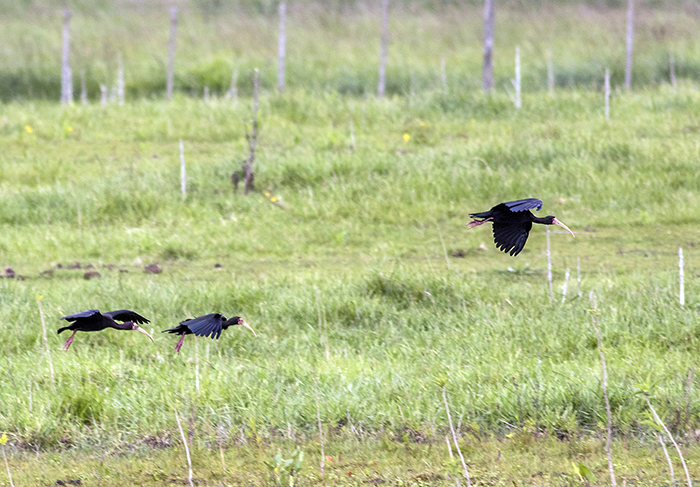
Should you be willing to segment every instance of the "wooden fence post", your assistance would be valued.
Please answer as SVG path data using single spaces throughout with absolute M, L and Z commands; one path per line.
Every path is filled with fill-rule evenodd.
M 63 15 L 64 19 L 63 26 L 62 61 L 61 104 L 71 104 L 73 101 L 72 72 L 69 64 L 70 44 L 70 26 L 71 12 L 69 9 L 65 9 Z
M 388 26 L 388 18 L 389 0 L 382 0 L 382 11 L 381 34 L 380 57 L 378 92 L 378 97 L 380 98 L 384 96 L 385 90 L 386 64 L 388 55 L 388 39 L 389 35 Z
M 170 11 L 171 18 L 170 31 L 170 37 L 168 49 L 169 53 L 169 57 L 166 88 L 166 97 L 168 100 L 172 99 L 174 82 L 174 70 L 175 56 L 176 38 L 177 16 L 177 7 L 172 7 Z
M 277 73 L 278 81 L 278 89 L 281 91 L 285 89 L 285 65 L 286 43 L 286 2 L 281 2 L 279 6 L 279 15 L 280 19 L 279 30 L 278 63 L 278 69 Z
M 627 21 L 626 44 L 626 55 L 625 78 L 625 88 L 629 90 L 631 88 L 632 72 L 633 36 L 634 32 L 634 0 L 628 0 Z
M 484 0 L 484 21 L 483 54 L 483 89 L 486 94 L 493 89 L 493 58 L 494 36 L 495 2 L 495 0 Z

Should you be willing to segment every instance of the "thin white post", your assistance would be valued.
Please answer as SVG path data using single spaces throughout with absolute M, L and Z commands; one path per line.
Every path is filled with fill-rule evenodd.
M 321 452 L 320 469 L 321 477 L 324 477 L 325 458 L 324 445 L 324 438 L 321 419 L 320 410 L 319 395 L 318 390 L 317 377 L 314 377 L 314 385 L 316 401 L 317 418 L 319 431 L 319 436 Z
M 238 93 L 237 90 L 237 85 L 238 71 L 234 70 L 232 77 L 231 83 L 229 89 L 226 94 L 226 99 L 232 99 L 235 103 L 237 100 Z
M 181 165 L 181 191 L 184 199 L 186 195 L 186 171 L 185 162 L 184 147 L 182 139 L 180 139 L 179 142 L 180 153 Z
M 168 100 L 172 99 L 173 92 L 174 78 L 175 49 L 176 45 L 177 10 L 177 7 L 172 7 L 170 10 L 171 19 L 170 30 L 170 38 L 168 47 L 169 55 L 166 89 L 166 96 Z
M 82 106 L 83 105 L 87 105 L 88 103 L 86 80 L 85 70 L 81 70 L 81 95 L 80 97 Z
M 568 283 L 570 275 L 570 271 L 568 267 L 566 270 L 564 283 L 562 287 L 562 304 L 565 303 L 567 295 L 568 287 Z
M 578 292 L 578 297 L 580 298 L 582 297 L 581 276 L 580 258 L 581 257 L 577 258 L 577 272 Z
M 626 46 L 626 55 L 625 78 L 625 88 L 629 90 L 631 88 L 632 72 L 633 34 L 634 36 L 634 0 L 628 0 L 627 19 Z
M 669 63 L 670 65 L 670 80 L 672 87 L 675 92 L 676 89 L 676 84 L 675 65 L 674 54 L 670 53 Z
M 519 109 L 521 106 L 521 81 L 520 58 L 520 50 L 519 46 L 516 46 L 515 61 L 515 78 L 514 83 L 515 91 L 515 107 Z
M 610 74 L 609 69 L 606 68 L 605 73 L 604 89 L 605 95 L 605 120 L 609 122 L 609 111 L 610 89 Z
M 547 72 L 548 88 L 549 95 L 552 96 L 554 95 L 554 91 L 555 83 L 553 67 L 552 54 L 551 49 L 548 49 L 546 53 Z
M 388 18 L 389 0 L 382 0 L 382 13 L 381 32 L 380 59 L 379 72 L 378 95 L 379 99 L 384 96 L 385 90 L 386 64 L 388 55 L 388 39 L 389 35 L 388 26 Z
M 175 414 L 182 441 L 184 446 L 189 469 L 188 480 L 191 487 L 194 487 L 193 480 L 193 473 L 191 459 L 189 451 L 188 443 L 183 431 L 177 410 L 175 410 Z
M 549 295 L 551 296 L 553 295 L 552 272 L 551 258 L 550 237 L 550 233 L 548 225 L 546 228 L 546 241 L 547 247 L 546 251 L 547 263 L 547 276 L 549 287 Z
M 353 122 L 353 118 L 351 116 L 350 121 L 350 133 L 351 143 L 351 147 L 354 151 L 356 145 L 355 142 L 354 126 Z
M 64 13 L 62 55 L 62 72 L 61 95 L 61 104 L 70 104 L 73 102 L 72 73 L 69 63 L 70 45 L 70 27 L 71 11 L 65 8 Z
M 442 393 L 448 419 L 448 423 L 452 434 L 453 441 L 459 455 L 460 459 L 463 469 L 463 474 L 467 482 L 467 486 L 471 486 L 470 476 L 468 471 L 467 466 L 458 443 L 458 441 L 451 419 L 446 393 L 445 387 L 443 384 L 442 389 Z
M 43 333 L 43 339 L 46 350 L 47 355 L 49 364 L 50 374 L 52 385 L 56 384 L 55 383 L 55 378 L 53 366 L 51 356 L 50 350 L 47 338 L 45 321 L 42 307 L 41 302 L 41 296 L 37 300 L 38 304 Z
M 205 86 L 204 89 L 204 102 L 207 104 L 209 104 L 210 100 L 210 91 L 208 86 Z
M 280 19 L 279 30 L 278 63 L 277 78 L 278 76 L 278 88 L 281 92 L 285 87 L 285 64 L 286 42 L 286 2 L 281 2 L 279 6 L 279 15 Z
M 598 312 L 595 292 L 590 291 L 589 298 L 591 305 L 591 315 L 592 321 L 597 337 L 597 343 L 599 351 L 601 363 L 602 385 L 602 389 L 606 406 L 607 424 L 606 454 L 608 460 L 609 474 L 611 479 L 611 483 L 613 487 L 617 486 L 614 473 L 613 462 L 611 454 L 612 436 L 612 425 L 611 410 L 607 390 L 607 371 L 602 339 L 602 335 L 598 321 Z
M 486 94 L 493 89 L 493 59 L 494 37 L 495 3 L 496 0 L 484 0 L 484 17 L 483 62 L 483 89 Z
M 101 99 L 101 105 L 103 108 L 106 107 L 108 99 L 107 98 L 107 87 L 104 85 L 100 85 Z
M 679 271 L 679 302 L 681 307 L 683 307 L 685 303 L 684 290 L 684 261 L 682 248 L 679 248 L 678 253 L 679 263 L 678 261 Z
M 444 57 L 441 60 L 441 78 L 443 87 L 443 91 L 446 96 L 448 93 L 448 85 L 446 71 L 446 61 Z
M 124 105 L 125 90 L 124 73 L 122 55 L 121 51 L 118 54 L 118 64 L 117 87 L 117 93 L 118 103 L 120 106 Z

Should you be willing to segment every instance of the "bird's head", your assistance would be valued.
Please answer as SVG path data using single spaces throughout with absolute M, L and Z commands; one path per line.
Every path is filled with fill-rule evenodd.
M 250 325 L 245 322 L 241 317 L 235 317 L 231 320 L 232 322 L 233 320 L 234 324 L 241 325 L 245 327 L 251 331 L 253 333 L 256 338 L 258 336 L 257 335 Z
M 550 222 L 546 224 L 552 224 L 560 226 L 570 233 L 575 239 L 575 234 L 563 223 L 553 216 L 548 216 L 544 218 Z
M 144 334 L 153 342 L 151 335 L 142 328 L 135 323 L 131 322 L 131 329 L 134 330 L 138 331 Z

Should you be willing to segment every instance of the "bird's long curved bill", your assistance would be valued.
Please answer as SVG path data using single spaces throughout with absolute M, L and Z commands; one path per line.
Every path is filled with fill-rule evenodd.
M 554 218 L 552 222 L 552 223 L 562 227 L 563 228 L 567 231 L 575 238 L 575 234 L 563 223 L 555 218 Z
M 142 328 L 138 326 L 136 326 L 135 325 L 134 330 L 144 333 L 153 343 L 153 339 L 149 333 L 147 332 Z
M 246 323 L 247 322 L 240 320 L 242 321 L 241 324 L 242 325 L 248 329 L 253 333 L 256 338 L 257 336 L 257 335 L 250 325 Z

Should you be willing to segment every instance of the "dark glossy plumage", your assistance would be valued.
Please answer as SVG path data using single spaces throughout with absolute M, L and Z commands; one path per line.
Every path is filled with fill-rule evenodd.
M 256 336 L 254 330 L 241 318 L 237 316 L 227 320 L 226 317 L 218 313 L 212 313 L 206 315 L 200 316 L 193 319 L 188 319 L 180 322 L 178 326 L 167 330 L 163 330 L 163 333 L 181 334 L 181 338 L 176 346 L 175 350 L 179 353 L 181 347 L 185 336 L 190 334 L 218 339 L 223 331 L 231 326 L 242 325 L 250 330 Z
M 490 221 L 493 223 L 493 235 L 497 248 L 513 256 L 518 255 L 524 247 L 533 223 L 545 224 L 549 225 L 554 224 L 561 226 L 574 236 L 573 232 L 565 225 L 553 216 L 541 217 L 534 216 L 529 210 L 540 210 L 543 204 L 540 199 L 528 198 L 498 204 L 488 211 L 469 214 L 474 220 L 468 223 L 469 229 Z
M 68 350 L 77 331 L 90 332 L 103 330 L 107 328 L 113 328 L 119 330 L 136 330 L 145 334 L 153 341 L 151 336 L 144 330 L 137 325 L 151 322 L 148 319 L 131 310 L 118 310 L 102 313 L 96 309 L 87 310 L 60 318 L 72 324 L 57 330 L 58 335 L 66 330 L 70 330 L 74 332 L 66 341 L 63 346 L 63 350 Z

